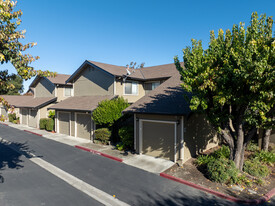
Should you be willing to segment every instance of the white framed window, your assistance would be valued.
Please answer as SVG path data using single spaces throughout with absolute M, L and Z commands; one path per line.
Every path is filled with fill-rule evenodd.
M 138 83 L 136 82 L 126 81 L 124 84 L 124 94 L 127 95 L 138 95 Z
M 66 87 L 64 88 L 65 92 L 64 90 L 64 96 L 68 97 L 72 96 L 72 88 Z

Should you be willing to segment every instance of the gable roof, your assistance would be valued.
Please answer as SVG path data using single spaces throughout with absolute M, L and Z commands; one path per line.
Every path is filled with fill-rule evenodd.
M 46 77 L 36 76 L 36 77 L 32 82 L 29 87 L 35 87 L 38 82 L 39 82 L 41 78 L 44 78 L 51 82 L 53 84 L 58 85 L 56 84 L 61 85 L 66 85 L 66 81 L 70 76 L 71 75 L 63 74 L 56 74 L 56 76 L 54 77 Z M 68 85 L 71 85 L 69 82 Z
M 115 98 L 116 96 L 109 95 L 105 95 L 103 96 L 80 96 L 70 97 L 66 99 L 61 102 L 54 105 L 48 108 L 49 109 L 66 110 L 85 111 L 91 111 L 95 109 L 98 105 L 98 103 L 104 100 L 109 100 Z
M 140 80 L 144 81 L 146 80 L 162 78 L 168 78 L 178 73 L 178 72 L 174 64 L 174 63 L 170 64 L 161 65 L 157 66 L 147 67 L 136 69 L 130 69 L 128 70 L 132 73 L 128 76 L 128 78 Z M 68 82 L 72 83 L 72 80 L 76 78 L 82 71 L 86 69 L 86 65 L 89 65 L 104 71 L 109 74 L 118 77 L 116 76 L 122 77 L 127 75 L 127 71 L 125 66 L 120 66 L 109 64 L 86 60 L 70 77 L 67 81 Z
M 185 101 L 184 95 L 191 96 L 191 95 L 184 91 L 181 86 L 180 74 L 177 74 L 168 79 L 154 90 L 150 92 L 133 104 L 124 110 L 123 113 L 142 113 L 153 114 L 176 115 L 188 115 L 190 112 L 189 104 Z

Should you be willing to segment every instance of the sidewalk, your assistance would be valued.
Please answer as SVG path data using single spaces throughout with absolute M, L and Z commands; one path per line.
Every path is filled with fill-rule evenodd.
M 117 158 L 122 159 L 122 162 L 137 168 L 142 169 L 149 172 L 158 174 L 166 170 L 175 164 L 172 161 L 156 158 L 150 156 L 133 154 L 129 152 L 120 151 L 116 150 L 114 146 L 110 145 L 103 145 L 95 144 L 89 140 L 84 139 L 75 137 L 69 136 L 62 134 L 48 132 L 44 130 L 41 130 L 24 125 L 19 124 L 15 124 L 8 122 L 4 122 L 6 123 L 2 123 L 14 128 L 31 132 L 42 136 L 49 139 L 65 144 L 72 146 L 79 146 L 101 153 Z

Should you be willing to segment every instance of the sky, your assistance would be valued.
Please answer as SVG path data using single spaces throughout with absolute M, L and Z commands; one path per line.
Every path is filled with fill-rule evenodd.
M 26 52 L 41 58 L 31 65 L 37 69 L 48 70 L 63 74 L 72 74 L 85 60 L 89 60 L 123 66 L 133 61 L 139 64 L 145 61 L 145 67 L 173 63 L 174 56 L 178 55 L 182 61 L 182 49 L 191 46 L 191 39 L 202 40 L 204 49 L 208 48 L 209 34 L 212 29 L 216 34 L 220 28 L 224 30 L 231 29 L 233 25 L 242 22 L 249 26 L 251 14 L 256 11 L 260 14 L 264 13 L 268 16 L 275 16 L 275 0 L 200 0 L 119 0 L 79 0 L 75 1 L 67 0 L 18 0 L 16 10 L 23 10 L 22 23 L 18 29 L 26 30 L 26 38 L 21 42 L 36 42 L 37 45 Z M 17 73 L 11 64 L 1 64 L 1 70 L 8 69 L 10 73 Z M 33 78 L 24 82 L 24 89 L 27 90 Z

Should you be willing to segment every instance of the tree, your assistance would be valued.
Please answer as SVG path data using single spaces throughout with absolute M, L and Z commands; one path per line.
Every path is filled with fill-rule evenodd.
M 130 62 L 130 64 L 127 64 L 126 67 L 132 69 L 136 69 L 143 68 L 145 64 L 144 62 L 143 62 L 139 65 L 138 66 L 136 62 Z
M 3 95 L 18 95 L 23 92 L 23 80 L 20 76 L 15 74 L 9 75 L 7 75 L 7 70 L 0 72 L 0 77 L 1 79 L 9 77 L 8 78 L 8 80 L 6 80 L 9 85 L 13 85 L 13 87 L 11 88 L 0 88 L 0 94 Z
M 190 108 L 195 111 L 200 111 L 206 114 L 210 122 L 221 134 L 223 138 L 230 148 L 230 159 L 234 160 L 237 168 L 242 170 L 244 158 L 244 151 L 247 144 L 255 133 L 257 128 L 259 128 L 263 125 L 272 123 L 274 114 L 272 110 L 274 107 L 275 75 L 275 42 L 272 38 L 272 33 L 273 21 L 271 17 L 267 18 L 264 14 L 259 18 L 256 12 L 252 13 L 250 25 L 245 29 L 243 23 L 233 26 L 232 31 L 228 30 L 224 33 L 220 28 L 217 38 L 212 30 L 210 33 L 210 41 L 208 49 L 204 50 L 200 41 L 192 39 L 192 47 L 183 48 L 183 57 L 185 69 L 181 66 L 177 57 L 175 57 L 175 63 L 182 76 L 183 87 L 187 92 L 192 92 L 193 96 L 190 99 Z
M 119 124 L 119 120 L 123 119 L 122 116 L 122 111 L 128 107 L 129 105 L 128 101 L 126 100 L 122 97 L 118 97 L 118 98 L 110 100 L 104 100 L 99 103 L 97 108 L 93 111 L 92 116 L 92 118 L 94 122 L 102 127 L 110 127 L 112 131 L 112 140 L 113 142 L 117 142 L 119 140 L 118 131 Z
M 22 10 L 14 11 L 16 4 L 14 1 L 6 0 L 0 0 L 0 60 L 1 64 L 10 62 L 16 69 L 18 74 L 22 79 L 26 80 L 36 75 L 47 76 L 54 76 L 55 74 L 51 72 L 47 71 L 35 70 L 30 64 L 40 58 L 37 56 L 33 56 L 24 52 L 35 45 L 37 44 L 32 42 L 25 44 L 21 43 L 21 40 L 25 38 L 25 30 L 20 30 L 17 28 L 21 25 L 21 20 Z M 0 79 L 0 89 L 8 89 L 14 87 L 9 80 L 11 78 L 10 75 L 6 74 L 5 78 Z M 6 104 L 2 97 L 0 101 Z M 5 106 L 9 106 L 8 104 Z

